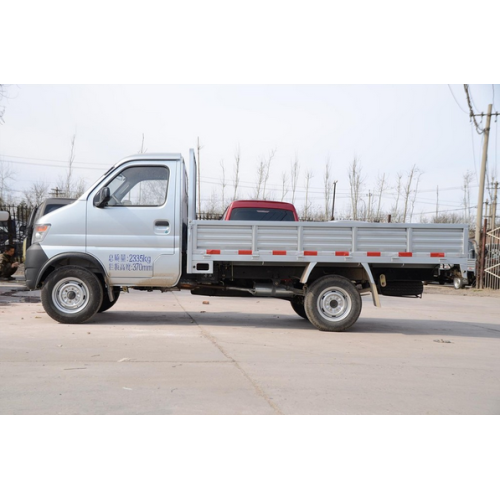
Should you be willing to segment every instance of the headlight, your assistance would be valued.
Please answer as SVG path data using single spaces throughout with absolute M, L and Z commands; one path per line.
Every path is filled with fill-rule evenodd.
M 33 243 L 38 243 L 42 242 L 48 232 L 50 228 L 50 224 L 36 224 L 34 228 L 33 241 Z

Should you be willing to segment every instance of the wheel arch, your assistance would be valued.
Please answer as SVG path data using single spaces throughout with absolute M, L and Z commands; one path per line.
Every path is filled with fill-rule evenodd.
M 354 283 L 366 282 L 370 283 L 373 279 L 369 266 L 359 265 L 351 265 L 347 266 L 337 265 L 333 266 L 321 265 L 314 265 L 310 267 L 307 265 L 300 280 L 300 282 L 309 287 L 315 282 L 327 276 L 334 277 L 336 276 L 344 278 Z
M 57 269 L 67 266 L 75 266 L 84 268 L 90 270 L 99 277 L 103 284 L 109 286 L 106 272 L 101 262 L 93 256 L 84 253 L 74 252 L 66 252 L 68 253 L 59 254 L 48 260 L 39 272 L 35 285 L 38 289 L 48 277 Z

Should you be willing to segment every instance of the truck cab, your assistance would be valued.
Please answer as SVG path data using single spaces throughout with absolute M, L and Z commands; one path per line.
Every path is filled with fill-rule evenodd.
M 96 302 L 113 301 L 121 286 L 162 288 L 175 286 L 181 275 L 181 242 L 187 215 L 186 195 L 187 183 L 184 162 L 180 154 L 149 154 L 128 157 L 113 167 L 76 201 L 40 218 L 35 224 L 31 246 L 27 250 L 25 272 L 27 286 L 32 289 L 42 288 L 42 301 L 45 290 L 51 290 L 56 299 L 52 308 L 58 321 L 79 317 L 78 310 L 87 308 L 87 303 L 96 295 Z M 79 276 L 67 279 L 68 268 L 72 273 L 77 267 Z

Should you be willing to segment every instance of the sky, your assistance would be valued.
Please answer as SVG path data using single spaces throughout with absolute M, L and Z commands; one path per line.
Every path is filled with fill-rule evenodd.
M 290 178 L 291 165 L 296 158 L 301 168 L 295 200 L 298 209 L 303 210 L 306 196 L 306 176 L 310 176 L 309 198 L 317 211 L 324 210 L 324 175 L 326 163 L 330 165 L 332 181 L 337 181 L 335 209 L 337 214 L 347 213 L 350 204 L 348 169 L 356 157 L 363 181 L 362 203 L 368 203 L 370 192 L 375 203 L 379 176 L 385 174 L 387 184 L 380 203 L 387 214 L 395 203 L 397 174 L 402 173 L 404 178 L 414 165 L 421 172 L 413 222 L 430 217 L 438 210 L 463 213 L 463 175 L 468 171 L 474 175 L 471 184 L 471 206 L 476 207 L 483 138 L 471 125 L 464 85 L 371 85 L 367 84 L 347 85 L 327 84 L 305 85 L 106 85 L 10 84 L 1 103 L 5 109 L 0 131 L 0 163 L 15 174 L 9 184 L 11 195 L 19 199 L 37 181 L 47 182 L 51 189 L 60 185 L 67 168 L 73 135 L 75 139 L 74 173 L 89 185 L 117 161 L 141 150 L 143 137 L 145 151 L 181 153 L 187 160 L 189 151 L 200 143 L 201 189 L 202 207 L 222 193 L 223 163 L 226 177 L 225 206 L 233 194 L 234 158 L 238 149 L 241 157 L 238 199 L 253 197 L 257 179 L 257 167 L 274 151 L 266 194 L 279 201 L 283 196 L 282 179 L 284 173 Z M 496 108 L 500 95 L 500 85 L 474 84 L 470 88 L 475 112 L 486 112 L 489 103 Z M 498 125 L 493 118 L 489 146 L 488 179 L 498 179 Z M 290 186 L 284 200 L 291 201 L 292 194 Z

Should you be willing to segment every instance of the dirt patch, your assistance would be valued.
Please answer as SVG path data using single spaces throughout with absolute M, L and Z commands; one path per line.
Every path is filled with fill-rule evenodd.
M 21 290 L 17 289 L 11 289 L 7 291 L 0 291 L 0 305 L 3 305 L 13 303 L 41 303 L 40 292 L 36 291 L 31 292 L 24 289 Z

